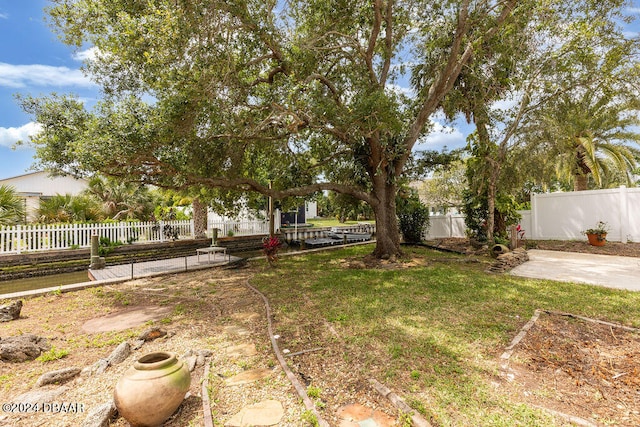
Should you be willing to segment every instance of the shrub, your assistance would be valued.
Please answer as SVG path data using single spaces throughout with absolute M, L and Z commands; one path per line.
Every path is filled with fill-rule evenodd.
M 419 199 L 415 193 L 405 198 L 398 197 L 397 204 L 397 213 L 400 231 L 405 242 L 410 243 L 418 243 L 422 241 L 422 236 L 424 231 L 429 225 L 429 210 Z

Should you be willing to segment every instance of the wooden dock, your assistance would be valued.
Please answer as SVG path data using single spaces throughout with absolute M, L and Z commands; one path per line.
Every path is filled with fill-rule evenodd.
M 165 273 L 190 271 L 233 263 L 241 259 L 241 258 L 221 253 L 213 253 L 210 258 L 201 256 L 199 260 L 197 255 L 151 261 L 108 266 L 103 269 L 89 269 L 88 273 L 90 280 L 95 281 L 113 279 L 128 279 L 144 277 Z

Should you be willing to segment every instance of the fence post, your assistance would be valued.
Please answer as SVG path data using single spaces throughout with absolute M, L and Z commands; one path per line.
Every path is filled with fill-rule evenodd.
M 21 254 L 21 225 L 17 225 L 16 230 L 16 244 L 17 254 Z
M 164 242 L 164 221 L 160 220 L 162 221 L 159 221 L 159 236 L 160 242 Z
M 627 243 L 627 238 L 628 234 L 627 231 L 630 227 L 630 221 L 628 203 L 628 190 L 625 185 L 621 185 L 619 189 L 620 195 L 619 199 L 620 201 L 620 241 L 623 243 Z
M 78 245 L 79 247 L 78 240 L 79 242 L 78 228 L 78 224 L 74 223 L 71 231 L 72 233 L 71 240 L 71 244 L 70 246 Z
M 193 218 L 190 221 L 190 229 L 191 239 L 195 239 L 195 222 Z
M 531 239 L 539 239 L 538 232 L 538 220 L 537 209 L 536 194 L 531 192 L 531 229 L 532 227 L 531 234 Z

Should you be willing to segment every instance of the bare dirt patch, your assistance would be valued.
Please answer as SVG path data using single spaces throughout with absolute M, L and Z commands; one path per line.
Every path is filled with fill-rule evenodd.
M 262 300 L 243 284 L 253 271 L 247 270 L 228 271 L 212 269 L 127 282 L 122 284 L 25 299 L 20 319 L 0 325 L 0 338 L 28 333 L 46 337 L 56 349 L 69 351 L 66 356 L 49 362 L 33 361 L 21 363 L 0 363 L 0 403 L 11 403 L 23 393 L 36 389 L 56 389 L 58 385 L 35 388 L 37 378 L 46 372 L 71 367 L 88 367 L 105 358 L 123 341 L 132 342 L 142 333 L 152 327 L 159 327 L 169 332 L 166 336 L 146 343 L 121 363 L 110 367 L 103 373 L 90 375 L 84 373 L 63 386 L 69 388 L 55 400 L 61 402 L 76 402 L 82 405 L 82 413 L 0 413 L 0 426 L 79 426 L 93 408 L 111 400 L 116 382 L 135 360 L 153 351 L 170 351 L 181 357 L 189 350 L 209 350 L 213 354 L 205 361 L 212 364 L 208 380 L 215 425 L 222 425 L 247 405 L 271 398 L 280 401 L 286 411 L 279 426 L 299 427 L 304 408 L 273 355 L 265 327 L 265 312 Z M 165 427 L 199 426 L 203 421 L 202 389 L 204 366 L 200 365 L 192 372 L 190 393 L 173 417 L 165 423 Z M 140 312 L 145 307 L 152 309 L 144 322 L 136 322 L 121 330 L 98 331 L 82 329 L 90 320 L 106 327 L 112 319 Z M 224 384 L 228 378 L 255 369 L 268 370 L 272 374 L 256 382 L 231 387 Z M 121 427 L 130 425 L 122 418 L 117 418 L 110 426 Z M 237 346 L 253 348 L 255 352 L 239 351 Z M 118 329 L 116 322 L 112 322 L 113 329 Z
M 65 401 L 85 404 L 86 412 L 79 414 L 14 415 L 0 414 L 0 426 L 79 426 L 89 410 L 111 398 L 115 383 L 134 360 L 151 351 L 174 351 L 180 356 L 189 349 L 207 349 L 213 352 L 209 384 L 215 425 L 222 425 L 246 406 L 270 398 L 282 402 L 286 412 L 280 426 L 304 426 L 304 408 L 276 361 L 265 328 L 265 312 L 262 300 L 244 286 L 245 280 L 258 271 L 254 268 L 236 271 L 209 270 L 131 281 L 120 285 L 27 299 L 20 319 L 0 326 L 0 337 L 30 333 L 47 337 L 56 348 L 70 350 L 66 357 L 50 362 L 0 363 L 0 394 L 5 402 L 32 388 L 40 375 L 53 370 L 76 366 L 86 367 L 107 356 L 122 340 L 132 340 L 149 327 L 159 326 L 174 333 L 170 336 L 147 343 L 124 362 L 97 376 L 82 376 L 67 385 L 71 388 L 60 398 Z M 564 323 L 551 323 L 548 329 L 532 330 L 512 358 L 512 365 L 521 368 L 515 381 L 506 385 L 523 401 L 601 422 L 610 420 L 618 425 L 640 425 L 637 403 L 640 399 L 639 371 L 640 345 L 637 334 L 588 326 L 587 332 L 570 329 L 582 325 L 577 321 L 565 319 Z M 296 293 L 295 287 L 291 287 L 291 298 L 272 307 L 281 349 L 288 349 L 287 361 L 304 386 L 319 391 L 313 399 L 325 419 L 332 425 L 340 425 L 335 409 L 356 402 L 393 416 L 399 413 L 367 383 L 367 376 L 353 366 L 375 364 L 365 346 L 355 355 L 327 319 L 312 317 L 285 323 L 287 304 L 300 299 L 308 314 L 321 312 L 312 300 Z M 124 330 L 92 333 L 81 329 L 88 320 L 127 312 L 130 307 L 168 307 L 166 316 Z M 204 370 L 199 366 L 192 375 L 191 394 L 167 426 L 202 425 L 201 385 Z M 420 260 L 375 263 L 368 258 L 349 258 L 338 264 L 340 268 L 405 268 L 420 264 Z M 227 379 L 253 369 L 271 370 L 273 374 L 252 384 L 232 387 L 224 386 Z M 461 239 L 450 244 L 469 249 L 469 242 Z M 127 422 L 119 418 L 112 426 L 125 427 Z
M 584 419 L 598 425 L 639 426 L 640 420 L 640 333 L 561 315 L 543 313 L 516 348 L 510 359 L 508 372 L 513 376 L 507 387 L 527 403 Z

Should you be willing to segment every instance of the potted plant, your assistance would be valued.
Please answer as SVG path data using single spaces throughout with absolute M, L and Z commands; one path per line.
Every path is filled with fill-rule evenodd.
M 584 233 L 587 235 L 589 243 L 594 246 L 604 246 L 606 242 L 606 238 L 608 231 L 608 227 L 607 222 L 599 221 L 594 228 L 587 229 Z

